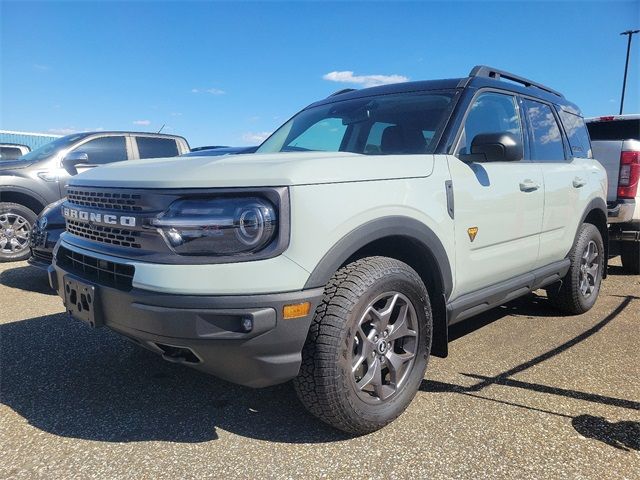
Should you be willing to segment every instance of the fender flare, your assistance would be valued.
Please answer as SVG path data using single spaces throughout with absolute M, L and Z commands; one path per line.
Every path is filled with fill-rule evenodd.
M 574 238 L 574 245 L 577 240 L 579 228 L 585 221 L 587 216 L 594 210 L 599 210 L 603 213 L 605 221 L 604 231 L 602 233 L 603 240 L 605 248 L 603 278 L 607 278 L 609 247 L 608 224 L 607 220 L 608 218 L 608 210 L 606 202 L 601 197 L 596 197 L 589 202 L 583 213 Z
M 402 216 L 389 216 L 373 220 L 361 225 L 344 236 L 330 248 L 313 270 L 304 287 L 305 289 L 323 287 L 338 269 L 343 264 L 359 250 L 374 241 L 389 237 L 403 237 L 411 239 L 430 251 L 439 271 L 437 272 L 441 278 L 445 297 L 448 298 L 453 288 L 452 269 L 445 249 L 437 235 L 425 224 L 413 218 Z
M 0 188 L 0 201 L 4 201 L 3 198 L 3 194 L 8 193 L 19 193 L 30 197 L 42 204 L 43 208 L 47 206 L 50 203 L 46 199 L 36 192 L 30 189 L 23 187 L 15 185 L 2 185 Z

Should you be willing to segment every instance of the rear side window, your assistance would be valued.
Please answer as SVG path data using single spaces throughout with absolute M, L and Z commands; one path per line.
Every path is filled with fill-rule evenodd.
M 591 158 L 591 147 L 588 133 L 583 118 L 577 115 L 567 112 L 563 110 L 559 110 L 559 115 L 569 142 L 571 148 L 572 154 L 576 157 Z
M 524 103 L 530 127 L 531 141 L 531 160 L 541 162 L 556 162 L 565 161 L 565 152 L 561 133 L 555 116 L 550 106 L 533 100 L 525 99 Z
M 124 136 L 110 136 L 108 137 L 103 137 L 88 141 L 88 142 L 77 147 L 75 151 L 88 154 L 88 163 L 94 165 L 98 165 L 120 161 L 127 160 L 126 140 Z
M 176 141 L 170 138 L 148 137 L 136 137 L 139 155 L 141 159 L 150 158 L 172 157 L 178 155 L 178 149 Z
M 14 160 L 18 158 L 22 155 L 22 151 L 16 147 L 0 147 L 0 161 L 7 161 Z
M 587 123 L 587 126 L 591 140 L 640 140 L 640 119 L 630 119 L 626 120 L 619 120 L 592 122 Z

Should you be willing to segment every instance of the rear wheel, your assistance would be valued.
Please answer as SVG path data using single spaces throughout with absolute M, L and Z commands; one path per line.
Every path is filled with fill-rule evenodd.
M 633 274 L 640 274 L 640 242 L 634 242 L 626 241 L 621 243 L 621 258 L 623 269 L 626 272 Z
M 32 229 L 37 219 L 37 214 L 25 206 L 13 203 L 2 202 L 0 205 L 0 262 L 6 262 L 24 260 L 30 257 L 30 238 Z
M 339 270 L 326 286 L 323 301 L 317 310 L 302 354 L 303 358 L 300 374 L 294 381 L 295 389 L 301 401 L 310 412 L 332 426 L 352 434 L 365 434 L 384 427 L 402 413 L 413 399 L 424 376 L 431 344 L 432 320 L 428 293 L 421 279 L 413 269 L 400 261 L 383 257 L 370 257 L 352 263 Z
M 601 284 L 604 265 L 604 244 L 599 230 L 593 224 L 582 224 L 579 230 L 573 247 L 569 254 L 570 266 L 569 270 L 564 278 L 560 287 L 550 287 L 547 291 L 548 296 L 553 305 L 566 313 L 575 314 L 580 314 L 590 310 L 597 300 Z

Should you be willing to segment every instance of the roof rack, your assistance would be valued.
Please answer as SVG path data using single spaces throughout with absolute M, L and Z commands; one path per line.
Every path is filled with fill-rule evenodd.
M 346 88 L 337 91 L 329 95 L 327 98 L 333 97 L 339 95 L 357 90 L 358 89 L 350 88 Z
M 483 77 L 497 79 L 504 78 L 523 85 L 528 88 L 532 86 L 558 96 L 564 98 L 563 94 L 544 85 L 505 71 L 500 70 L 495 68 L 483 65 L 477 65 L 469 72 L 469 77 Z

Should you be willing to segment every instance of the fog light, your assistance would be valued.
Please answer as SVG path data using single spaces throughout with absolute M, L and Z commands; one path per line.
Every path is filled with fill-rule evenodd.
M 247 333 L 252 331 L 253 327 L 253 319 L 249 317 L 246 317 L 241 320 L 241 326 L 243 331 Z
M 285 305 L 283 308 L 283 315 L 284 319 L 292 319 L 297 318 L 304 317 L 308 315 L 310 311 L 310 302 L 304 302 L 304 303 Z

